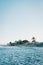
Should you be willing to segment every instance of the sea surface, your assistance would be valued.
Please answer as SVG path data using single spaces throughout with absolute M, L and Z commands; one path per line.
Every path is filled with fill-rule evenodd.
M 43 65 L 43 47 L 32 47 L 26 46 L 28 47 L 24 46 L 15 46 L 13 47 L 0 47 L 0 65 Z

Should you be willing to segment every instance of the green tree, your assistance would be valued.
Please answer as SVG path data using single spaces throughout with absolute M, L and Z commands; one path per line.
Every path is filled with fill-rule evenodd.
M 32 42 L 35 43 L 36 41 L 35 37 L 32 37 Z
M 23 43 L 28 43 L 30 41 L 27 40 L 23 40 Z

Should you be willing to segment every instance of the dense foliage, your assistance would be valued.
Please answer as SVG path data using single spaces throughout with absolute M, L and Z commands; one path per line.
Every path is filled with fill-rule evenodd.
M 35 46 L 39 47 L 43 47 L 43 42 L 37 42 L 35 39 L 35 37 L 32 37 L 32 42 L 30 42 L 27 40 L 19 40 L 12 43 L 13 42 L 10 42 L 6 45 L 11 46 L 23 45 Z

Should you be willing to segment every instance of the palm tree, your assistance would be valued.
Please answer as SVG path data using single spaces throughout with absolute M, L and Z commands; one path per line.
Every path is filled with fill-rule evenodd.
M 36 42 L 35 37 L 32 37 L 32 42 L 35 43 Z

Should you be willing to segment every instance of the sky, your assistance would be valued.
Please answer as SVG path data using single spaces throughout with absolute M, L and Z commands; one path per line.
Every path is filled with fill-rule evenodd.
M 6 44 L 11 41 L 12 42 L 14 42 L 16 40 L 22 40 L 26 39 L 30 41 L 33 39 L 30 39 L 34 36 L 38 42 L 39 41 L 42 42 L 43 40 L 43 0 L 0 0 L 0 44 Z

